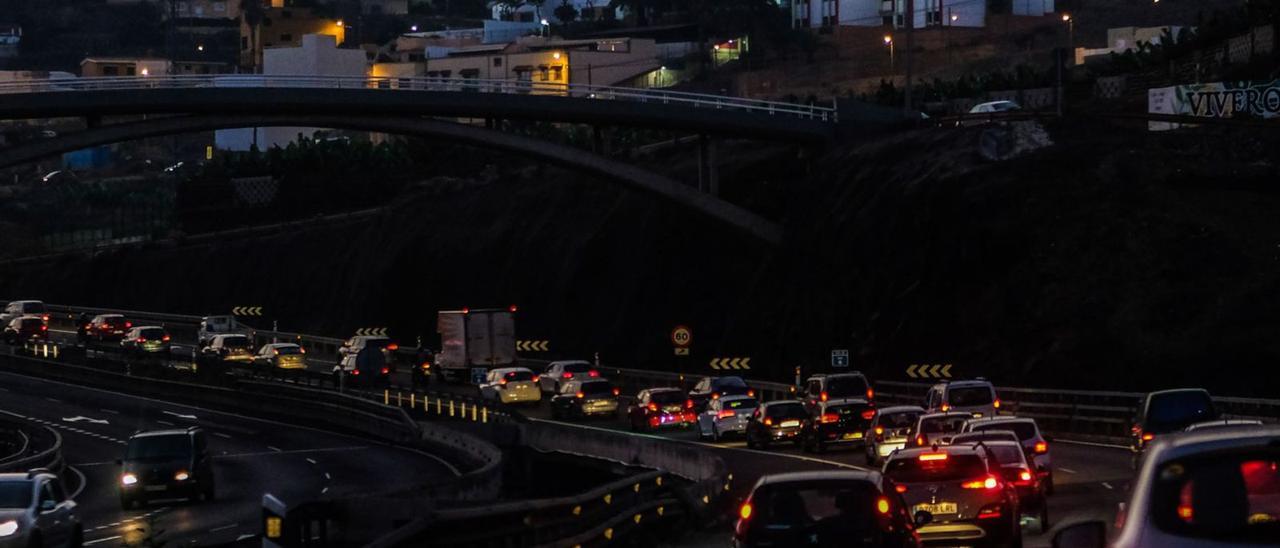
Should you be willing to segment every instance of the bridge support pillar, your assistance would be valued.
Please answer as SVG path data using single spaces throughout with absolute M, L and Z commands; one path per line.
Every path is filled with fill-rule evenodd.
M 719 195 L 719 176 L 715 140 L 703 133 L 698 140 L 698 163 L 699 167 L 698 178 L 699 190 L 717 196 Z

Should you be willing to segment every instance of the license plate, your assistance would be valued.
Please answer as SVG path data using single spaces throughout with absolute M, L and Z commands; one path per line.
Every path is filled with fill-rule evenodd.
M 145 491 L 152 492 L 162 492 L 167 490 L 167 486 L 163 485 L 150 485 L 145 487 Z
M 797 420 L 788 420 L 780 423 L 780 427 L 786 428 L 799 427 L 801 422 Z
M 863 438 L 863 433 L 859 432 L 853 432 L 851 433 L 847 433 L 843 434 L 842 439 L 845 440 L 854 440 Z
M 943 503 L 931 504 L 920 504 L 915 507 L 915 511 L 925 511 L 935 515 L 943 515 L 956 514 L 958 510 L 957 504 L 952 502 L 941 502 Z

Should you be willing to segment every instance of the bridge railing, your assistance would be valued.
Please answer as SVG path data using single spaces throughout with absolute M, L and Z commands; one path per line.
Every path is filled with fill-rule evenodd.
M 328 89 L 376 89 L 391 92 L 444 92 L 555 96 L 576 98 L 664 104 L 697 108 L 724 109 L 832 122 L 837 122 L 837 112 L 834 106 L 792 103 L 669 90 L 495 79 L 422 77 L 368 77 L 234 74 L 230 75 L 174 75 L 76 78 L 45 80 L 34 80 L 0 83 L 0 94 L 130 90 L 221 88 Z

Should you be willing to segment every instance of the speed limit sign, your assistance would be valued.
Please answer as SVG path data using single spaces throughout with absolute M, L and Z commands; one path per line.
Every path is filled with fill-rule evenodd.
M 689 327 L 682 325 L 678 325 L 671 331 L 671 340 L 674 346 L 678 348 L 686 348 L 691 344 L 692 336 L 691 330 Z

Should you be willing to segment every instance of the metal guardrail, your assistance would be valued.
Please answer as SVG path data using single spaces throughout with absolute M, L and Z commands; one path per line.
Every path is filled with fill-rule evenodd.
M 0 415 L 0 424 L 3 424 L 5 429 L 20 433 L 23 440 L 21 450 L 0 459 L 0 473 L 23 472 L 37 468 L 45 468 L 60 474 L 65 464 L 62 451 L 62 438 L 59 432 L 51 427 L 35 424 L 9 416 Z
M 552 96 L 676 105 L 689 107 L 734 110 L 771 115 L 783 115 L 835 123 L 838 114 L 834 107 L 790 103 L 678 91 L 579 84 L 557 84 L 542 82 L 469 78 L 304 76 L 297 75 L 159 75 L 154 76 L 77 78 L 0 83 L 0 95 L 22 93 L 63 93 L 124 90 L 222 88 L 321 89 L 372 89 L 390 92 L 446 92 Z

